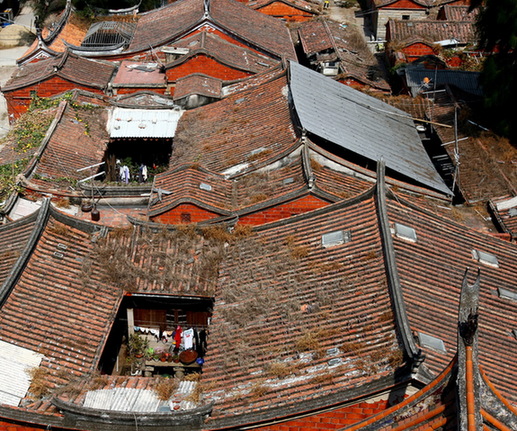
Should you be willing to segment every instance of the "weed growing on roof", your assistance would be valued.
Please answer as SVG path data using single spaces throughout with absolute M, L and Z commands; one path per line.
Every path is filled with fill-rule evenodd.
M 379 316 L 377 319 L 380 322 L 384 322 L 393 321 L 394 318 L 393 313 L 391 310 L 387 310 Z
M 185 399 L 185 401 L 189 401 L 195 403 L 196 403 L 200 402 L 202 398 L 202 394 L 205 392 L 205 388 L 201 382 L 198 382 L 194 389 L 193 390 Z
M 252 400 L 256 400 L 263 397 L 270 392 L 270 387 L 262 383 L 258 382 L 254 384 L 250 390 L 249 395 Z
M 31 384 L 29 390 L 32 396 L 36 399 L 41 399 L 50 392 L 51 386 L 49 379 L 49 371 L 41 367 L 35 367 L 28 370 L 27 372 L 31 380 Z
M 315 159 L 311 158 L 310 163 L 312 171 L 317 172 L 322 170 L 323 169 L 323 165 L 317 161 Z
M 299 370 L 299 366 L 291 363 L 281 362 L 270 362 L 266 364 L 266 373 L 273 377 L 280 378 L 284 378 L 294 373 L 298 368 Z
M 88 389 L 92 391 L 100 389 L 106 387 L 109 381 L 109 376 L 107 375 L 102 375 L 98 372 L 95 372 L 89 380 L 87 385 Z
M 67 225 L 57 222 L 56 222 L 49 227 L 48 231 L 53 234 L 57 236 L 66 237 L 71 237 L 72 233 L 70 229 Z
M 318 330 L 307 330 L 302 334 L 298 337 L 295 343 L 296 350 L 300 352 L 313 351 L 317 351 L 322 348 L 321 343 L 321 337 L 326 335 L 324 329 Z
M 317 375 L 313 377 L 310 381 L 311 384 L 319 386 L 333 384 L 333 377 L 331 373 L 327 372 L 328 373 L 322 373 Z
M 179 385 L 179 380 L 172 378 L 159 378 L 155 385 L 153 389 L 157 396 L 159 400 L 166 401 L 170 399 Z

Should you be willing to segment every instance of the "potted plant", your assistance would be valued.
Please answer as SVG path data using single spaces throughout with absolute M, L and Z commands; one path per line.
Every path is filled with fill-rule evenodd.
M 143 357 L 146 350 L 148 346 L 148 341 L 142 337 L 138 334 L 132 334 L 128 341 L 128 351 L 129 355 L 135 358 L 139 358 Z

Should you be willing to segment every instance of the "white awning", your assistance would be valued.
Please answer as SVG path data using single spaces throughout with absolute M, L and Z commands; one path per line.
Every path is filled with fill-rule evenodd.
M 109 134 L 111 138 L 173 138 L 180 118 L 184 111 L 180 108 L 168 109 L 126 109 L 117 107 L 111 111 L 107 126 Z

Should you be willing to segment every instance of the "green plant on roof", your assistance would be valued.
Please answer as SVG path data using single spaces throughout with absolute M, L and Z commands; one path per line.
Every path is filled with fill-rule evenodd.
M 132 334 L 128 341 L 128 352 L 131 357 L 139 357 L 143 356 L 148 348 L 148 340 L 145 339 L 138 334 Z

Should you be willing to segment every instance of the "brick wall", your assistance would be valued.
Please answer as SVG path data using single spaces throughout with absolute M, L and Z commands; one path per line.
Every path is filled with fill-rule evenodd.
M 249 225 L 260 225 L 289 217 L 329 205 L 327 202 L 310 195 L 291 202 L 273 207 L 247 215 L 243 216 L 239 218 L 239 223 Z
M 31 101 L 31 91 L 35 91 L 37 96 L 42 98 L 54 96 L 64 92 L 76 89 L 84 90 L 99 94 L 103 94 L 103 91 L 99 90 L 100 89 L 80 85 L 63 79 L 59 77 L 54 77 L 52 78 L 34 85 L 4 93 L 7 104 L 8 114 L 17 118 L 23 113 L 27 111 Z
M 374 402 L 364 402 L 323 413 L 317 414 L 303 418 L 285 422 L 278 424 L 255 428 L 255 430 L 266 431 L 304 431 L 337 430 L 359 422 L 367 418 L 383 411 L 388 407 L 388 400 L 381 400 Z
M 215 60 L 203 54 L 199 54 L 191 58 L 187 61 L 171 69 L 166 70 L 166 74 L 168 82 L 174 82 L 183 77 L 196 73 L 201 73 L 223 80 L 234 80 L 244 78 L 251 75 L 251 73 L 238 70 L 222 64 Z
M 139 91 L 150 91 L 159 94 L 164 94 L 166 90 L 166 87 L 157 88 L 155 87 L 150 88 L 148 87 L 133 87 L 129 88 L 125 87 L 127 88 L 117 88 L 116 90 L 116 94 L 118 95 L 135 93 Z
M 165 224 L 176 224 L 187 223 L 186 214 L 190 216 L 190 223 L 196 223 L 208 220 L 219 216 L 219 214 L 203 209 L 193 204 L 181 204 L 162 214 L 151 218 L 152 222 L 157 222 Z
M 257 10 L 267 15 L 285 19 L 292 22 L 303 22 L 308 20 L 312 18 L 313 14 L 305 12 L 281 2 L 275 2 Z
M 46 427 L 37 428 L 24 426 L 21 425 L 11 424 L 7 422 L 0 421 L 0 431 L 41 431 L 42 429 L 46 429 Z
M 402 49 L 402 53 L 403 52 L 408 62 L 412 62 L 416 60 L 422 56 L 429 55 L 434 55 L 435 53 L 432 47 L 423 43 L 415 43 Z

